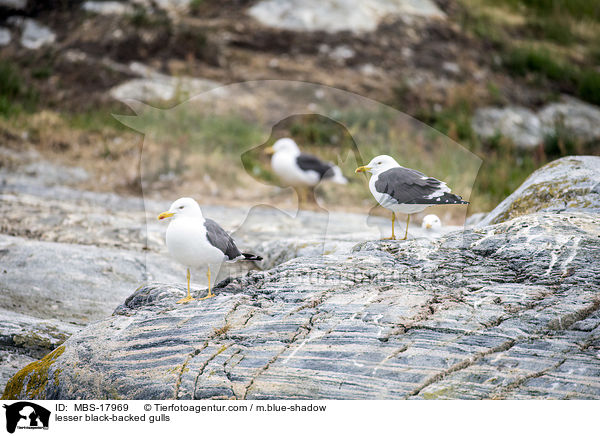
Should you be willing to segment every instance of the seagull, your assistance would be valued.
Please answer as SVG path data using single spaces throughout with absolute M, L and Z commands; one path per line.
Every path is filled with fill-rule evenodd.
M 176 303 L 186 303 L 195 299 L 190 295 L 190 268 L 195 268 L 207 264 L 208 294 L 199 300 L 215 297 L 211 289 L 211 280 L 210 265 L 220 265 L 223 261 L 232 262 L 239 260 L 258 261 L 263 259 L 259 256 L 240 252 L 230 235 L 213 220 L 204 218 L 199 205 L 193 198 L 185 197 L 173 202 L 169 210 L 160 214 L 158 220 L 172 218 L 166 232 L 166 242 L 169 252 L 174 259 L 187 267 L 187 296 Z
M 372 159 L 369 164 L 356 168 L 355 173 L 368 172 L 372 174 L 369 183 L 369 189 L 379 204 L 392 211 L 392 236 L 384 239 L 395 239 L 394 229 L 395 213 L 402 213 L 407 214 L 406 230 L 402 241 L 407 239 L 410 215 L 422 211 L 430 206 L 445 204 L 470 204 L 459 196 L 451 193 L 445 182 L 427 176 L 416 170 L 403 167 L 397 163 L 395 159 L 387 155 L 381 155 Z
M 436 215 L 434 214 L 430 214 L 428 215 L 427 215 L 423 218 L 421 227 L 425 230 L 434 231 L 441 229 L 442 225 L 440 218 Z
M 272 155 L 271 160 L 271 166 L 274 173 L 286 184 L 295 188 L 304 187 L 314 188 L 317 184 L 323 180 L 330 180 L 339 184 L 347 184 L 347 180 L 343 175 L 339 167 L 329 162 L 325 162 L 312 155 L 301 152 L 296 142 L 290 138 L 281 138 L 274 143 L 273 146 L 266 149 L 266 153 Z

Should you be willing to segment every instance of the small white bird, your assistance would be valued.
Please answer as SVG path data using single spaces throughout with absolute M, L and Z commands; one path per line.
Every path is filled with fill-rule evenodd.
M 442 228 L 442 224 L 440 219 L 437 215 L 433 214 L 429 214 L 424 217 L 422 223 L 421 228 L 427 231 L 436 231 Z
M 295 188 L 304 187 L 314 188 L 320 181 L 329 180 L 339 184 L 347 184 L 347 180 L 343 175 L 340 168 L 332 163 L 323 161 L 312 155 L 301 152 L 296 142 L 290 138 L 281 138 L 275 142 L 273 146 L 266 149 L 267 154 L 272 154 L 271 161 L 271 166 L 273 171 L 280 179 L 284 183 Z
M 355 172 L 368 172 L 372 174 L 369 183 L 369 188 L 376 201 L 382 206 L 392 211 L 392 236 L 384 239 L 395 239 L 394 229 L 395 213 L 402 213 L 407 214 L 406 231 L 403 240 L 407 239 L 408 229 L 411 214 L 420 212 L 430 206 L 445 204 L 469 204 L 459 196 L 451 193 L 445 182 L 427 176 L 416 170 L 400 166 L 393 158 L 387 155 L 381 155 L 372 159 L 369 164 L 357 168 Z
M 223 261 L 232 262 L 239 260 L 259 261 L 263 259 L 259 256 L 240 252 L 230 235 L 211 219 L 205 219 L 197 202 L 193 198 L 184 197 L 173 202 L 168 211 L 160 214 L 158 220 L 172 218 L 166 232 L 166 242 L 169 252 L 173 258 L 187 267 L 187 296 L 176 303 L 186 303 L 193 300 L 190 293 L 190 268 L 196 268 L 204 265 L 208 267 L 207 275 L 208 281 L 208 294 L 200 300 L 215 297 L 211 290 L 211 282 L 210 265 L 220 265 Z

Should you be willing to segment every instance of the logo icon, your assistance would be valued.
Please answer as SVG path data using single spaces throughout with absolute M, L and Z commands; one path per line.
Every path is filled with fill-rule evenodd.
M 2 405 L 6 410 L 6 428 L 9 433 L 14 433 L 17 428 L 22 429 L 48 429 L 51 412 L 43 407 L 31 402 L 21 401 L 23 402 L 17 402 L 10 405 Z

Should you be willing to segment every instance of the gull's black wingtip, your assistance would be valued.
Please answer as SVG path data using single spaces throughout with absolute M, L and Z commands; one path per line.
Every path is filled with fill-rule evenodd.
M 260 261 L 264 259 L 260 256 L 248 253 L 242 253 L 244 260 L 256 261 Z

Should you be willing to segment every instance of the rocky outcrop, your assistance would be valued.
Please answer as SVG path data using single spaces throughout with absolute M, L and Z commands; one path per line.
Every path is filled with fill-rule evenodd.
M 95 323 L 70 338 L 45 366 L 41 383 L 28 383 L 38 367 L 23 368 L 8 384 L 4 398 L 139 398 L 249 398 L 363 398 L 600 398 L 600 293 L 600 215 L 567 212 L 559 214 L 540 213 L 524 216 L 497 225 L 448 234 L 437 240 L 375 241 L 360 243 L 348 254 L 297 258 L 267 271 L 253 272 L 218 286 L 216 298 L 183 306 L 174 304 L 184 290 L 178 286 L 154 284 L 139 288 L 108 318 Z
M 149 280 L 182 281 L 184 277 L 180 268 L 160 251 L 163 245 L 161 227 L 153 227 L 151 232 L 146 231 L 143 200 L 74 189 L 67 183 L 77 184 L 87 179 L 88 175 L 82 169 L 68 168 L 42 161 L 37 155 L 0 149 L 0 156 L 4 164 L 0 171 L 0 213 L 3 218 L 0 225 L 0 314 L 0 384 L 3 385 L 20 369 L 45 355 L 89 323 L 109 316 L 117 305 L 130 294 L 132 289 Z
M 483 138 L 488 139 L 501 135 L 510 139 L 518 147 L 526 149 L 535 147 L 544 142 L 549 135 L 567 134 L 580 141 L 586 142 L 600 140 L 600 108 L 583 102 L 577 99 L 564 96 L 561 101 L 547 104 L 536 113 L 529 109 L 517 106 L 510 106 L 501 108 L 491 107 L 478 109 L 473 117 L 472 126 L 475 132 Z
M 594 156 L 574 156 L 559 159 L 546 165 L 533 173 L 515 192 L 508 197 L 482 220 L 478 225 L 483 226 L 501 222 L 520 216 L 536 212 L 584 211 L 596 213 L 600 213 L 600 157 Z
M 143 260 L 124 248 L 137 238 L 106 233 L 103 246 L 93 247 L 83 234 L 124 226 L 126 216 L 143 222 L 144 215 L 135 215 L 135 199 L 102 197 L 102 205 L 116 215 L 104 223 L 93 216 L 103 214 L 88 203 L 98 194 L 86 193 L 78 198 L 78 210 L 71 210 L 70 227 L 50 219 L 46 207 L 65 217 L 62 200 L 77 195 L 66 187 L 52 187 L 53 170 L 34 166 L 39 186 L 24 176 L 6 176 L 4 186 L 19 197 L 4 194 L 5 213 L 23 210 L 29 227 L 53 238 L 49 241 L 19 240 L 24 236 L 4 236 L 2 250 L 4 299 L 0 303 L 12 321 L 0 324 L 0 339 L 12 366 L 5 366 L 2 374 L 29 363 L 8 382 L 3 398 L 138 398 L 600 398 L 600 224 L 598 182 L 600 158 L 583 156 L 560 159 L 537 171 L 511 196 L 477 225 L 428 238 L 411 228 L 409 241 L 379 241 L 377 227 L 390 226 L 386 219 L 347 214 L 303 212 L 294 217 L 273 208 L 254 208 L 241 223 L 228 208 L 207 208 L 207 214 L 234 229 L 237 241 L 262 253 L 264 271 L 241 271 L 216 286 L 217 297 L 183 306 L 174 303 L 185 293 L 183 285 L 153 283 L 141 286 L 125 300 L 126 295 L 145 279 L 182 283 L 179 266 L 170 264 L 159 238 L 163 230 L 153 219 L 148 228 L 147 257 Z M 70 284 L 61 279 L 62 259 L 69 259 Z M 39 193 L 52 194 L 45 206 L 34 200 Z M 78 225 L 77 212 L 96 225 Z M 165 204 L 145 203 L 151 210 L 161 211 Z M 110 317 L 107 311 L 123 301 Z M 44 353 L 57 346 L 53 352 L 36 362 Z M 8 307 L 18 300 L 19 309 Z M 206 291 L 194 287 L 196 295 Z
M 382 19 L 388 16 L 400 16 L 407 15 L 411 17 L 417 16 L 431 18 L 445 18 L 445 14 L 431 0 L 402 0 L 398 1 L 376 0 L 361 1 L 351 0 L 322 1 L 308 0 L 264 0 L 251 7 L 248 11 L 249 15 L 256 19 L 264 25 L 276 28 L 297 31 L 323 31 L 332 33 L 341 31 L 364 32 L 374 31 Z
M 109 92 L 110 96 L 118 100 L 126 100 L 130 99 L 149 102 L 171 101 L 176 100 L 181 101 L 210 90 L 221 86 L 220 83 L 210 80 L 185 76 L 176 77 L 167 75 L 160 73 L 145 65 L 133 61 L 129 66 L 126 67 L 129 73 L 139 76 L 139 78 L 131 79 L 112 88 Z
M 186 270 L 169 258 L 164 242 L 165 224 L 157 222 L 156 215 L 167 208 L 170 203 L 77 189 L 77 185 L 87 182 L 91 175 L 80 168 L 65 167 L 45 161 L 37 154 L 0 148 L 0 157 L 5 165 L 0 170 L 0 213 L 4 219 L 0 223 L 0 310 L 5 321 L 0 323 L 0 386 L 4 387 L 7 381 L 20 369 L 53 350 L 74 333 L 90 323 L 107 317 L 136 288 L 146 282 L 158 280 L 171 283 L 184 283 Z M 296 215 L 273 208 L 252 208 L 250 215 L 246 209 L 215 206 L 204 206 L 205 214 L 221 223 L 228 231 L 237 230 L 234 235 L 240 246 L 252 251 L 269 253 L 259 267 L 270 268 L 298 256 L 350 251 L 357 241 L 379 237 L 378 225 L 389 232 L 389 220 L 379 217 L 372 217 L 368 227 L 364 214 L 331 214 L 308 212 Z M 222 268 L 221 277 L 242 275 L 255 265 L 239 263 Z M 204 288 L 206 279 L 203 270 L 192 273 L 192 286 Z M 414 229 L 414 235 L 419 236 L 421 229 Z M 213 279 L 220 276 L 213 270 Z

